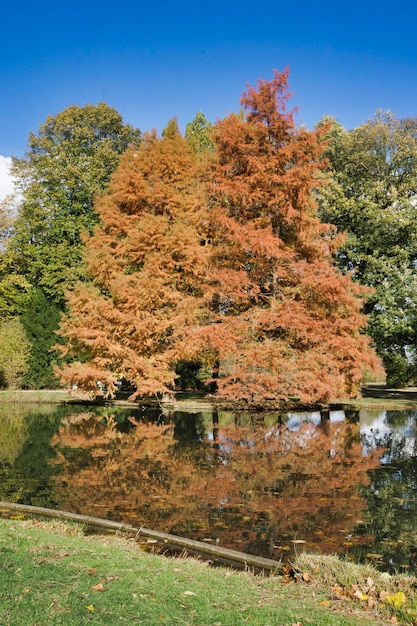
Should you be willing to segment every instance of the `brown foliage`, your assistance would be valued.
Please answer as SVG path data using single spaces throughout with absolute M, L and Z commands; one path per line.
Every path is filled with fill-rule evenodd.
M 365 323 L 361 310 L 361 300 L 367 292 L 353 284 L 349 277 L 341 275 L 332 264 L 331 256 L 336 244 L 328 226 L 322 224 L 315 214 L 314 189 L 319 183 L 323 144 L 319 140 L 319 133 L 295 128 L 292 112 L 286 113 L 288 71 L 284 71 L 269 82 L 259 81 L 258 89 L 249 88 L 240 100 L 247 112 L 245 117 L 232 115 L 217 124 L 214 135 L 217 149 L 217 160 L 213 167 L 209 188 L 211 245 L 211 322 L 197 331 L 212 351 L 213 359 L 221 362 L 218 395 L 230 399 L 244 400 L 252 404 L 261 404 L 271 400 L 285 402 L 292 393 L 304 403 L 327 402 L 330 397 L 351 395 L 356 392 L 365 369 L 377 370 L 378 362 L 361 330 Z
M 87 267 L 93 283 L 80 285 L 67 297 L 71 313 L 62 326 L 62 332 L 68 338 L 66 350 L 86 358 L 65 368 L 61 373 L 63 382 L 75 383 L 96 393 L 98 379 L 112 392 L 115 379 L 124 378 L 131 382 L 141 395 L 167 391 L 173 387 L 175 362 L 186 354 L 187 345 L 184 340 L 184 329 L 197 324 L 198 304 L 202 297 L 201 286 L 205 261 L 205 248 L 199 244 L 198 218 L 203 202 L 197 162 L 183 138 L 177 132 L 161 138 L 151 133 L 145 136 L 140 148 L 128 151 L 111 183 L 110 192 L 100 199 L 97 206 L 102 222 L 87 244 Z
M 88 244 L 87 265 L 93 283 L 80 285 L 68 298 L 70 312 L 61 329 L 67 340 L 67 351 L 78 356 L 80 361 L 64 368 L 61 379 L 95 391 L 98 379 L 112 392 L 115 378 L 125 378 L 137 388 L 137 396 L 173 390 L 175 364 L 181 359 L 200 359 L 206 366 L 219 367 L 218 396 L 257 405 L 271 401 L 283 404 L 292 394 L 308 405 L 355 393 L 366 370 L 378 370 L 379 363 L 362 331 L 365 321 L 360 309 L 367 292 L 336 270 L 331 259 L 337 243 L 329 226 L 323 225 L 315 215 L 314 190 L 319 183 L 323 146 L 318 133 L 296 128 L 292 112 L 286 112 L 288 71 L 276 72 L 272 81 L 260 81 L 257 89 L 249 87 L 241 99 L 246 115 L 230 115 L 214 127 L 215 152 L 201 160 L 186 144 L 173 121 L 161 139 L 155 133 L 146 135 L 140 148 L 126 153 L 107 193 L 96 205 L 102 221 Z

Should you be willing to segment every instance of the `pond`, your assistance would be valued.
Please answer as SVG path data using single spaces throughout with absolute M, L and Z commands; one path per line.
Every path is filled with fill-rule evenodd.
M 402 410 L 342 411 L 256 415 L 242 413 L 203 411 L 185 412 L 139 407 L 135 409 L 62 405 L 58 406 L 0 405 L 0 500 L 50 507 L 142 526 L 276 559 L 289 559 L 296 550 L 343 554 L 358 562 L 370 562 L 387 571 L 417 571 L 417 411 Z

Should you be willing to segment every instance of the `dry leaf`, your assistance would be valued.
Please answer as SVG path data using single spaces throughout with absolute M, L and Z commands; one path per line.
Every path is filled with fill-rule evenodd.
M 197 594 L 191 591 L 186 591 L 182 594 L 185 596 L 196 596 Z
M 91 589 L 94 591 L 104 591 L 106 590 L 102 583 L 98 583 L 98 584 L 92 586 Z

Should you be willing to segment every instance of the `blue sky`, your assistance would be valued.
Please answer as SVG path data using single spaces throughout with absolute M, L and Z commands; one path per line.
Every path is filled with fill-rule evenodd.
M 0 10 L 2 29 L 0 40 L 0 156 L 23 156 L 30 130 L 35 132 L 46 119 L 73 104 L 82 105 L 103 101 L 117 109 L 128 123 L 143 130 L 155 127 L 159 130 L 176 114 L 182 129 L 200 110 L 213 122 L 239 107 L 239 99 L 247 84 L 255 85 L 258 78 L 271 79 L 273 70 L 290 66 L 290 87 L 294 94 L 289 106 L 299 106 L 296 121 L 311 128 L 325 114 L 334 115 L 346 128 L 352 128 L 372 117 L 377 109 L 389 109 L 399 117 L 417 116 L 417 40 L 415 28 L 417 10 L 413 0 L 406 0 L 399 4 L 353 0 L 349 3 L 323 2 L 270 2 L 214 0 L 210 3 L 166 2 L 76 0 L 58 3 L 44 0 L 14 2 L 7 0 Z M 0 198 L 4 170 L 8 160 L 0 157 Z

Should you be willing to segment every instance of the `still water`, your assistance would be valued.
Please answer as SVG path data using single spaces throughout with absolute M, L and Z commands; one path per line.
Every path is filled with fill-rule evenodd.
M 381 410 L 354 412 L 267 414 L 263 416 L 228 412 L 177 412 L 140 408 L 133 410 L 79 406 L 4 406 L 0 407 L 0 500 L 43 506 L 125 522 L 137 527 L 143 526 L 276 559 L 291 557 L 295 549 L 343 554 L 358 562 L 370 562 L 389 571 L 417 571 L 417 412 Z

